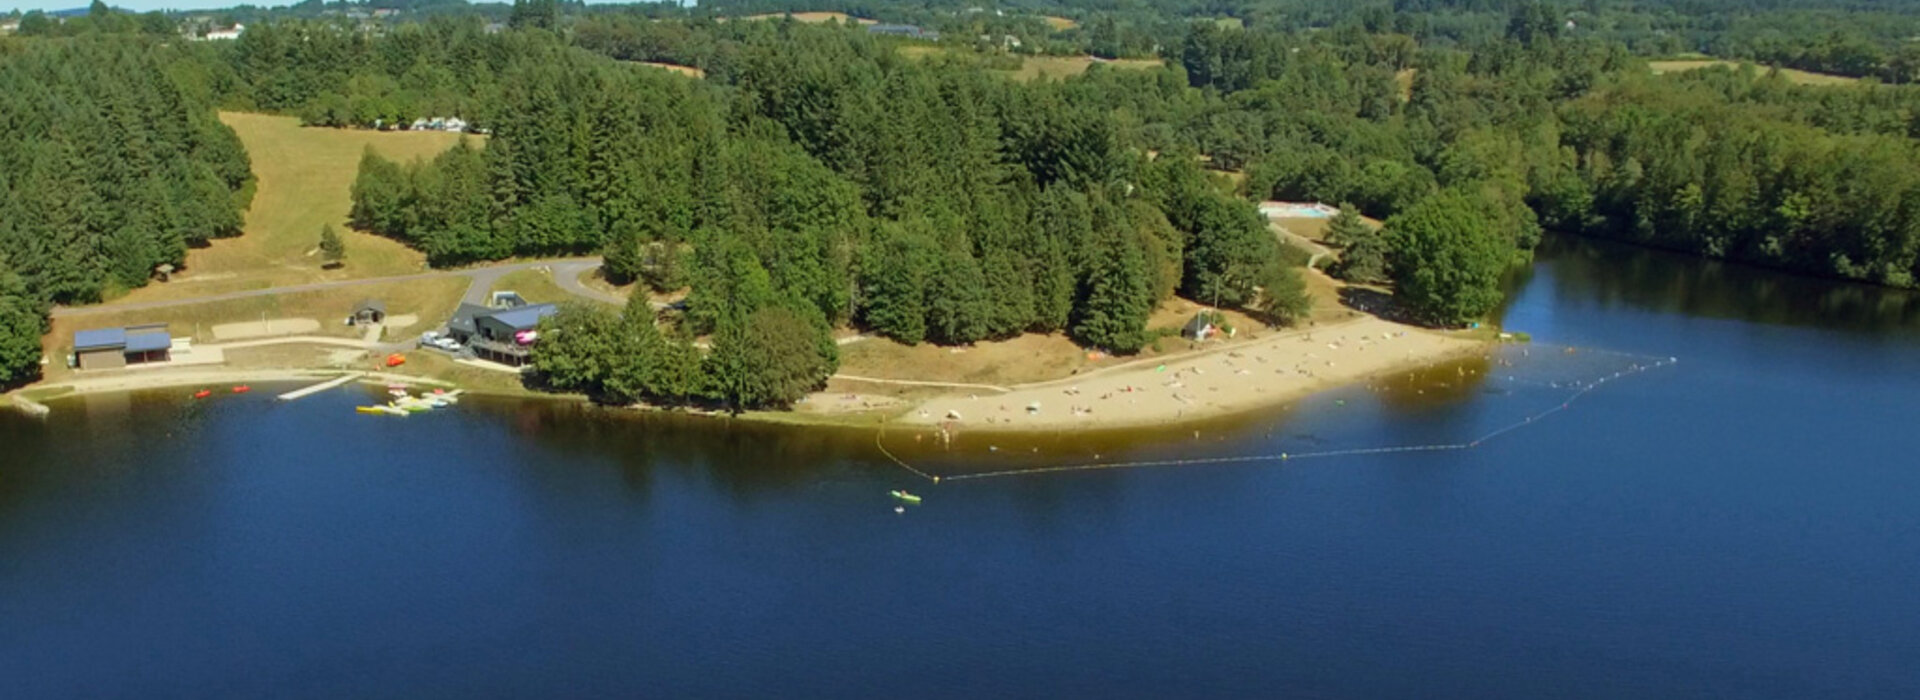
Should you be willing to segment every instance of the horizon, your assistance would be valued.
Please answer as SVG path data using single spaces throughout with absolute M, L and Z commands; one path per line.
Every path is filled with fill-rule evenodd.
M 230 9 L 244 4 L 264 8 L 278 8 L 296 4 L 291 0 L 255 0 L 251 2 L 235 2 L 231 0 L 122 0 L 107 3 L 114 8 L 143 13 L 156 10 L 175 11 L 202 11 Z M 72 0 L 21 0 L 14 6 L 0 10 L 17 10 L 22 13 L 34 11 L 53 12 L 88 9 L 89 3 Z M 615 4 L 632 0 L 585 0 L 585 4 Z M 511 0 L 496 0 L 502 4 L 511 4 Z M 487 4 L 469 0 L 472 4 Z

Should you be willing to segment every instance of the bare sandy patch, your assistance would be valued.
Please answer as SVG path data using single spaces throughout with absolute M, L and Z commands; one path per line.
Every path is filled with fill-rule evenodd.
M 705 71 L 696 67 L 662 62 L 646 61 L 633 61 L 632 63 L 666 70 L 697 79 L 705 77 Z
M 1316 392 L 1391 371 L 1428 364 L 1479 350 L 1485 343 L 1367 316 L 1335 325 L 1298 330 L 1163 361 L 1151 358 L 1068 378 L 1015 387 L 1008 393 L 976 392 L 950 395 L 927 401 L 900 419 L 907 424 L 946 424 L 966 430 L 1049 430 L 1109 428 L 1172 423 L 1235 413 L 1295 400 Z
M 214 325 L 210 330 L 217 341 L 224 341 L 268 337 L 310 334 L 320 331 L 321 325 L 319 321 L 308 318 L 282 318 Z

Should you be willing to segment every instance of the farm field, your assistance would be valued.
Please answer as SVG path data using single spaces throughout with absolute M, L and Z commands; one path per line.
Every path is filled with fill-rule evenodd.
M 1029 81 L 1039 78 L 1062 79 L 1084 73 L 1095 64 L 1103 64 L 1111 68 L 1130 69 L 1160 68 L 1164 63 L 1159 59 L 1129 59 L 1101 60 L 1084 56 L 1026 56 L 1020 69 L 1008 73 L 1016 80 Z
M 1649 68 L 1656 74 L 1683 72 L 1713 66 L 1725 66 L 1737 68 L 1743 64 L 1739 62 L 1719 59 L 1681 59 L 1679 60 L 1649 61 Z M 1788 68 L 1780 68 L 1782 75 L 1791 83 L 1803 85 L 1844 85 L 1858 82 L 1858 78 L 1810 72 Z M 1770 69 L 1765 66 L 1755 66 L 1762 73 Z

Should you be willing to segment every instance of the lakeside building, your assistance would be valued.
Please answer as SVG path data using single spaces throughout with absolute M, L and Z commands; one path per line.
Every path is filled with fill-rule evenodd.
M 449 337 L 466 346 L 477 358 L 517 367 L 525 365 L 530 358 L 531 347 L 537 338 L 536 331 L 540 320 L 557 312 L 559 308 L 554 304 L 538 304 L 498 308 L 462 303 L 447 324 Z
M 136 364 L 168 361 L 173 342 L 165 324 L 148 324 L 134 326 L 77 331 L 74 336 L 75 365 L 81 370 L 117 369 Z

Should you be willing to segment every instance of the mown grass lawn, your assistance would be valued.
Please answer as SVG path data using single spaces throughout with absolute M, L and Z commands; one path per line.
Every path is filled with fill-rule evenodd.
M 170 282 L 156 282 L 130 292 L 118 300 L 141 301 L 183 298 L 320 281 L 400 275 L 426 269 L 424 256 L 395 241 L 350 230 L 347 220 L 351 208 L 350 191 L 363 152 L 369 147 L 386 157 L 403 161 L 431 157 L 455 145 L 463 136 L 444 132 L 388 132 L 300 127 L 296 118 L 246 113 L 222 113 L 219 118 L 235 131 L 248 152 L 257 183 L 240 237 L 215 241 L 207 248 L 189 251 L 185 269 Z M 333 225 L 343 236 L 348 250 L 344 267 L 325 269 L 317 246 L 322 225 Z

